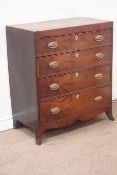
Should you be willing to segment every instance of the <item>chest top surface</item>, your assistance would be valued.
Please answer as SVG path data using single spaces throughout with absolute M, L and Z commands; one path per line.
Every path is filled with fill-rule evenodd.
M 83 26 L 91 25 L 96 24 L 101 24 L 105 23 L 109 24 L 110 22 L 110 28 L 112 24 L 112 21 L 103 20 L 91 18 L 83 17 L 77 17 L 75 18 L 63 19 L 59 20 L 55 20 L 42 22 L 37 22 L 24 24 L 20 24 L 9 26 L 11 27 L 27 30 L 34 32 L 48 30 L 50 30 L 64 28 L 74 27 Z

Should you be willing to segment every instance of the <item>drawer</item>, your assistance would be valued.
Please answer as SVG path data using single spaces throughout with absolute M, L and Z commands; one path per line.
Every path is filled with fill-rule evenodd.
M 97 31 L 91 32 L 87 32 L 75 34 L 71 34 L 62 36 L 50 37 L 41 38 L 37 40 L 36 41 L 36 48 L 37 56 L 50 54 L 60 52 L 71 50 L 75 50 L 82 49 L 91 48 L 104 45 L 108 45 L 112 43 L 112 30 L 110 29 L 108 30 Z
M 110 78 L 111 66 L 109 65 L 105 65 L 107 66 L 101 66 L 84 70 L 80 70 L 76 72 L 63 75 L 59 76 L 55 76 L 50 78 L 46 78 L 38 79 L 39 83 L 39 86 L 40 98 L 44 98 L 52 96 L 54 96 L 70 92 L 71 91 L 75 91 L 79 89 L 87 88 L 91 86 L 102 85 L 109 84 L 110 82 L 111 76 Z
M 93 65 L 99 64 L 99 65 L 103 64 L 110 63 L 112 59 L 112 47 L 110 46 L 106 46 L 104 47 L 98 47 L 91 49 L 83 50 L 75 52 L 71 52 L 67 53 L 51 55 L 38 58 L 37 62 L 38 76 L 42 76 L 44 75 L 51 74 L 55 73 L 55 74 L 59 72 L 64 72 L 74 70 L 83 67 L 89 67 Z
M 49 100 L 41 100 L 40 103 L 40 120 L 41 124 L 43 124 L 51 122 L 55 122 L 58 120 L 62 119 L 66 119 L 69 117 L 76 115 L 80 117 L 81 115 L 98 110 L 100 110 L 109 107 L 111 102 L 111 87 L 107 86 L 107 87 L 100 88 L 96 88 L 85 91 L 80 91 L 75 94 L 74 94 L 67 96 L 62 97 Z

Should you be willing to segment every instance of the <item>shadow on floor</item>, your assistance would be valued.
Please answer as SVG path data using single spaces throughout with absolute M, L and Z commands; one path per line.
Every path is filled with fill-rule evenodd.
M 52 129 L 46 131 L 44 137 L 45 135 L 45 139 L 48 140 L 48 138 L 57 136 L 58 135 L 63 134 L 76 130 L 76 129 L 86 127 L 93 124 L 93 125 L 103 121 L 103 120 L 107 120 L 108 119 L 104 113 L 103 114 L 94 119 L 90 121 L 84 122 L 77 121 L 76 123 L 71 126 L 69 126 L 64 128 Z M 24 132 L 31 137 L 35 137 L 34 133 L 30 128 L 24 127 L 22 128 L 23 132 Z

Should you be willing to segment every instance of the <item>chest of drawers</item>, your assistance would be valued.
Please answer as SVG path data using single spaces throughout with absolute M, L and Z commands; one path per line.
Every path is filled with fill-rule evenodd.
M 84 18 L 73 18 L 69 19 L 18 25 L 12 26 L 7 26 L 6 30 L 7 32 L 7 40 L 8 60 L 10 87 L 12 108 L 14 128 L 17 128 L 23 125 L 30 127 L 34 130 L 36 137 L 36 143 L 41 145 L 44 132 L 49 129 L 65 127 L 74 124 L 77 120 L 84 121 L 92 119 L 103 112 L 105 111 L 110 120 L 114 120 L 112 113 L 112 54 L 113 32 L 113 23 L 110 21 L 105 21 L 96 19 Z

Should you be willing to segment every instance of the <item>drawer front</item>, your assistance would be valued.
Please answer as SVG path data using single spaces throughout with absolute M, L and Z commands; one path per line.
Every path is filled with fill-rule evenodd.
M 59 52 L 71 50 L 83 49 L 96 47 L 102 45 L 108 45 L 112 43 L 112 30 L 110 29 L 108 30 L 98 31 L 83 33 L 74 34 L 62 36 L 53 37 L 47 38 L 48 37 L 42 38 L 37 40 L 36 43 L 37 56 L 51 54 L 55 52 Z
M 80 91 L 76 94 L 74 94 L 67 96 L 62 97 L 49 100 L 41 100 L 40 103 L 40 122 L 41 124 L 45 124 L 51 122 L 55 122 L 58 120 L 67 118 L 72 116 L 73 118 L 74 114 L 80 117 L 82 115 L 91 112 L 109 107 L 111 104 L 111 87 L 107 86 L 107 87 L 91 89 L 91 90 L 84 91 Z
M 46 56 L 44 57 L 40 57 L 37 62 L 38 76 L 41 76 L 54 73 L 63 72 L 74 70 L 83 67 L 89 67 L 93 65 L 100 64 L 105 64 L 111 62 L 112 58 L 112 47 L 110 46 L 104 46 L 106 47 L 101 47 L 85 50 L 83 50 L 75 52 L 71 52 L 62 54 Z
M 110 78 L 111 66 L 109 65 L 105 65 L 107 66 L 102 66 L 80 71 L 73 73 L 68 74 L 56 77 L 46 78 L 38 79 L 39 83 L 40 87 L 39 85 L 40 98 L 44 98 L 48 97 L 62 94 L 67 93 L 71 91 L 75 91 L 79 89 L 87 88 L 91 86 L 102 85 L 109 84 L 110 82 L 111 76 Z

